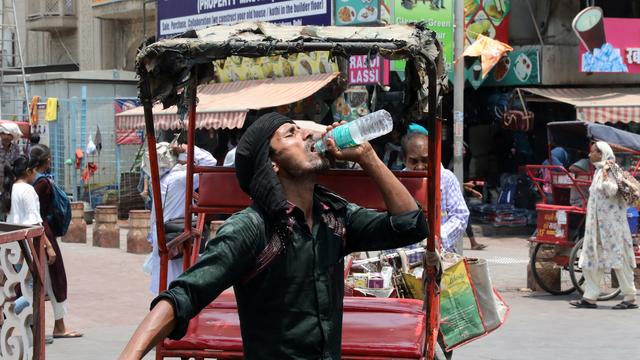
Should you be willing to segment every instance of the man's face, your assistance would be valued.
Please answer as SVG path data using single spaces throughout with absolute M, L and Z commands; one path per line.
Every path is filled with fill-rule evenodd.
M 428 143 L 426 137 L 420 136 L 414 136 L 409 140 L 405 146 L 405 160 L 404 158 L 405 165 L 408 170 L 417 171 L 426 171 L 428 166 Z
M 13 136 L 9 134 L 3 133 L 1 133 L 0 136 L 1 141 L 4 146 L 8 146 L 11 142 L 13 140 Z
M 329 161 L 318 153 L 310 151 L 314 141 L 311 131 L 302 129 L 294 124 L 289 123 L 281 126 L 275 131 L 270 141 L 270 145 L 272 150 L 271 157 L 276 173 L 280 175 L 285 173 L 291 177 L 298 177 L 313 174 L 327 170 L 329 167 Z

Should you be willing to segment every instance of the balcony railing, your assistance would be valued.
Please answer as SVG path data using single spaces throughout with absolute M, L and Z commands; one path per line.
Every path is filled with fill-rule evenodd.
M 60 29 L 73 28 L 76 26 L 75 17 L 76 13 L 75 4 L 76 0 L 27 0 L 27 26 L 29 30 L 38 31 L 51 31 Z

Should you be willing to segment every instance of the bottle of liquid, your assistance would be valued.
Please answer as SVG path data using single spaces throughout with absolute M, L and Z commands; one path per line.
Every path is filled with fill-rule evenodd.
M 314 148 L 316 152 L 322 153 L 326 152 L 326 143 L 328 139 L 333 139 L 339 149 L 353 147 L 391 132 L 393 128 L 393 121 L 391 115 L 385 110 L 379 110 L 345 124 L 339 126 L 333 129 L 326 134 L 319 140 L 315 144 Z

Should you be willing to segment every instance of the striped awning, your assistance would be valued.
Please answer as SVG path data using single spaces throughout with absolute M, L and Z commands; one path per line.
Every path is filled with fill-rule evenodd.
M 602 123 L 628 123 L 633 122 L 640 123 L 640 88 L 525 88 L 524 90 L 532 94 L 557 101 L 573 105 L 576 109 L 576 119 L 584 121 Z
M 203 85 L 198 88 L 198 102 L 196 118 L 196 128 L 201 129 L 230 129 L 243 127 L 247 111 L 280 106 L 296 102 L 312 95 L 335 79 L 340 74 L 339 73 L 323 74 L 262 80 L 242 81 L 226 83 L 216 83 Z M 153 108 L 155 128 L 165 130 L 183 128 L 183 123 L 177 113 L 177 107 L 173 106 L 162 110 L 162 104 L 156 104 Z M 144 112 L 142 106 L 116 114 L 116 128 L 121 130 L 144 129 Z

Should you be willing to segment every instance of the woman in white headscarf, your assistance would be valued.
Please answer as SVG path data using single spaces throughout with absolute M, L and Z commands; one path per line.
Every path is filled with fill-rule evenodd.
M 582 269 L 585 280 L 585 291 L 582 299 L 571 301 L 570 304 L 579 308 L 597 308 L 596 302 L 600 294 L 600 284 L 605 272 L 611 269 L 615 270 L 624 300 L 612 309 L 633 309 L 638 308 L 636 301 L 636 290 L 634 285 L 633 268 L 636 267 L 631 235 L 626 216 L 628 205 L 618 193 L 618 186 L 610 170 L 605 165 L 607 161 L 615 161 L 615 156 L 611 148 L 606 142 L 599 141 L 592 145 L 589 158 L 596 168 L 591 187 L 587 208 L 584 242 L 579 264 Z

